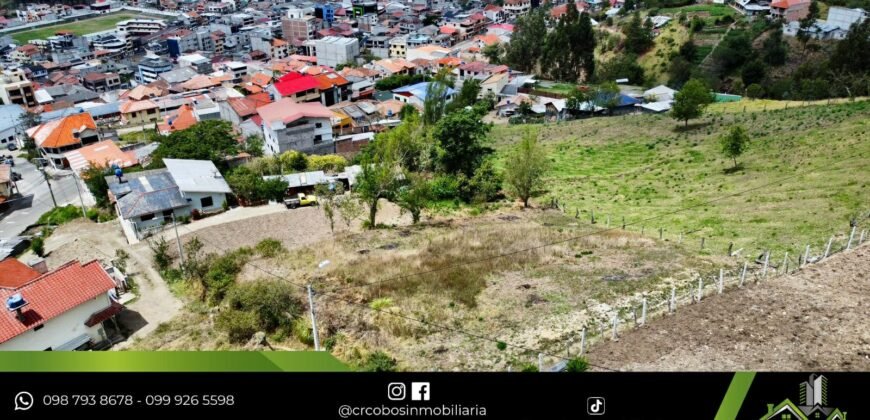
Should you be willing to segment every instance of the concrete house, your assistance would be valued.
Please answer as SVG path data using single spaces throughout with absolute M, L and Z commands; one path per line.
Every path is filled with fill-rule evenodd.
M 308 153 L 332 153 L 333 149 L 332 124 L 333 112 L 319 102 L 297 103 L 289 98 L 283 98 L 278 101 L 258 108 L 257 112 L 262 122 L 262 126 L 264 142 L 264 153 L 271 155 L 277 155 L 290 150 L 302 151 Z
M 69 163 L 63 153 L 100 141 L 100 136 L 96 124 L 90 113 L 85 112 L 50 121 L 31 128 L 27 130 L 27 135 L 33 139 L 40 152 L 49 162 L 54 167 L 60 169 L 69 167 Z
M 74 260 L 50 272 L 42 273 L 11 258 L 0 262 L 0 270 L 4 274 L 0 279 L 0 298 L 6 307 L 0 311 L 0 351 L 86 350 L 108 341 L 110 337 L 105 323 L 123 310 L 123 306 L 111 297 L 118 285 L 97 260 L 82 264 Z
M 229 186 L 212 161 L 204 160 L 172 159 L 163 159 L 166 168 L 178 187 L 182 196 L 189 204 L 191 211 L 196 211 L 200 213 L 208 213 L 221 211 L 226 200 L 226 195 L 232 192 Z

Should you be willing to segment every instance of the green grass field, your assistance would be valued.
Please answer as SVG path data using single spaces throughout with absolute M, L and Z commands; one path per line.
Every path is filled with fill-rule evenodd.
M 672 8 L 664 8 L 659 10 L 659 13 L 665 15 L 678 15 L 682 12 L 686 12 L 690 17 L 694 14 L 702 14 L 717 17 L 729 15 L 733 17 L 738 14 L 736 10 L 729 6 L 716 4 L 706 4 L 702 5 L 694 5 Z
M 808 243 L 818 252 L 830 235 L 848 233 L 850 217 L 870 211 L 870 141 L 870 101 L 772 110 L 779 105 L 741 102 L 713 105 L 709 114 L 683 131 L 668 115 L 640 115 L 582 120 L 536 127 L 551 156 L 552 166 L 543 196 L 538 198 L 539 203 L 558 198 L 572 215 L 579 210 L 580 218 L 588 221 L 593 210 L 602 226 L 609 214 L 612 226 L 621 224 L 623 218 L 639 232 L 642 224 L 648 236 L 658 236 L 658 229 L 663 228 L 667 239 L 676 241 L 680 232 L 687 232 L 685 242 L 697 246 L 703 236 L 709 252 L 724 253 L 730 243 L 751 255 L 764 249 L 800 251 Z M 721 152 L 719 137 L 736 124 L 744 125 L 752 140 L 736 171 L 730 170 L 732 163 Z M 528 128 L 521 126 L 498 126 L 493 134 L 498 150 L 504 150 Z M 675 210 L 704 203 L 710 200 L 720 201 L 668 215 Z M 767 111 L 761 111 L 755 105 L 769 106 Z M 743 194 L 731 195 L 754 188 L 758 189 Z M 654 220 L 643 220 L 664 214 L 668 214 Z M 748 105 L 748 112 L 742 112 L 743 105 Z
M 31 40 L 40 39 L 45 39 L 59 31 L 70 31 L 77 35 L 83 35 L 113 29 L 118 22 L 134 18 L 141 16 L 134 13 L 117 13 L 79 21 L 43 27 L 12 34 L 13 39 L 18 43 L 26 43 Z

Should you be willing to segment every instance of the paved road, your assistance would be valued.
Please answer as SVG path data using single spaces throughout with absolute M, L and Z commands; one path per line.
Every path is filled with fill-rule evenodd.
M 13 171 L 18 172 L 23 178 L 17 183 L 19 191 L 23 197 L 8 203 L 8 207 L 4 208 L 0 215 L 0 238 L 6 239 L 20 234 L 30 225 L 36 222 L 41 215 L 50 210 L 53 206 L 48 187 L 44 178 L 36 167 L 24 159 L 16 157 Z M 69 173 L 50 181 L 58 205 L 61 206 L 73 203 L 80 206 L 79 199 L 73 178 Z

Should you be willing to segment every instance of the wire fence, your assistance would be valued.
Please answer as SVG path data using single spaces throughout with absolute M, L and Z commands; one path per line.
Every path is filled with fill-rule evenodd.
M 737 257 L 735 266 L 712 270 L 697 276 L 696 280 L 672 285 L 670 289 L 660 289 L 643 293 L 634 297 L 604 313 L 594 314 L 585 324 L 568 336 L 564 358 L 549 360 L 543 355 L 538 355 L 539 370 L 558 371 L 565 369 L 567 359 L 585 354 L 590 346 L 603 340 L 617 340 L 621 334 L 645 325 L 652 319 L 677 312 L 680 307 L 701 302 L 705 298 L 777 277 L 795 273 L 809 265 L 824 261 L 833 255 L 853 249 L 870 239 L 870 234 L 865 223 L 858 221 L 846 232 L 841 232 L 819 241 L 806 244 L 801 250 L 787 247 L 778 254 L 765 249 L 758 258 L 739 257 L 732 249 L 727 250 L 730 257 Z M 657 239 L 664 240 L 663 230 L 655 230 Z M 634 229 L 644 235 L 648 233 L 641 227 Z M 689 235 L 680 234 L 680 240 L 685 240 Z M 555 364 L 546 365 L 547 361 Z M 631 226 L 625 225 L 627 231 Z M 702 244 L 698 250 L 704 249 Z

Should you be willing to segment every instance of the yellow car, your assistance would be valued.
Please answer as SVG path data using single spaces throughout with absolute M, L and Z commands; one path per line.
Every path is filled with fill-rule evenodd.
M 285 206 L 290 209 L 294 209 L 298 207 L 317 205 L 317 200 L 316 196 L 312 195 L 307 195 L 303 193 L 299 193 L 296 197 L 286 198 L 284 201 Z

